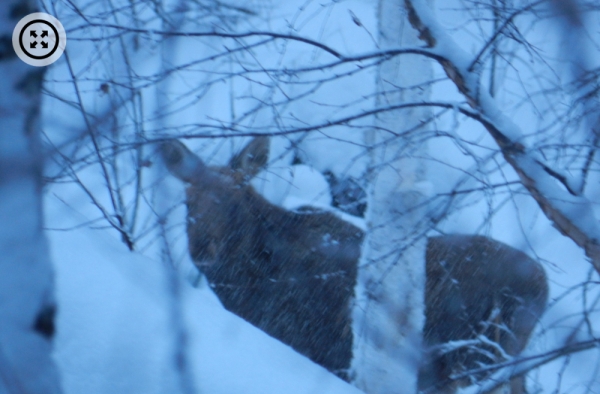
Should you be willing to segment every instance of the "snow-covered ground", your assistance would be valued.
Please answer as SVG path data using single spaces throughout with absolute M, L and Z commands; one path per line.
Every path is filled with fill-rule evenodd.
M 152 394 L 175 393 L 180 383 L 175 372 L 175 329 L 172 323 L 170 297 L 162 263 L 130 251 L 109 232 L 85 227 L 71 231 L 48 231 L 55 267 L 59 311 L 57 323 L 56 359 L 62 374 L 65 392 L 69 394 Z M 223 308 L 217 298 L 204 283 L 195 289 L 183 277 L 180 282 L 182 307 L 184 311 L 188 341 L 185 347 L 198 393 L 225 394 L 237 393 L 258 394 L 321 394 L 356 394 L 361 392 Z M 47 227 L 56 228 L 85 219 L 57 200 L 49 198 L 47 206 Z M 189 273 L 192 266 L 180 270 Z

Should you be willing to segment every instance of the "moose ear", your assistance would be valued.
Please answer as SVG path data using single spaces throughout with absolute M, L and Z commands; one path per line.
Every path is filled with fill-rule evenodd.
M 182 143 L 176 140 L 170 140 L 160 144 L 159 148 L 160 154 L 166 166 L 170 173 L 181 180 L 190 183 L 205 167 L 204 163 Z
M 270 138 L 266 136 L 259 136 L 261 137 L 256 137 L 240 152 L 230 160 L 229 166 L 234 170 L 242 172 L 246 177 L 251 178 L 253 177 L 265 167 L 268 161 L 270 146 Z

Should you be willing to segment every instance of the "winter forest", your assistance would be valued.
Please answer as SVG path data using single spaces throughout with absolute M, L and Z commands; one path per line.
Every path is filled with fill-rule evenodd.
M 600 3 L 590 0 L 223 0 L 3 0 L 0 7 L 0 393 L 133 394 L 270 394 L 595 393 L 600 391 L 600 156 L 599 72 L 600 68 Z M 68 35 L 64 56 L 49 67 L 32 67 L 18 60 L 10 43 L 15 23 L 31 12 L 44 12 L 59 18 Z

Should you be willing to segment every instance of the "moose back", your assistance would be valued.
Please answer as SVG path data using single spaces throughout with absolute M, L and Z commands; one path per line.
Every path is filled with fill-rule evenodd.
M 347 381 L 352 358 L 351 303 L 354 295 L 363 231 L 331 213 L 308 208 L 289 212 L 268 202 L 248 183 L 267 164 L 270 141 L 265 137 L 256 137 L 224 167 L 208 167 L 178 140 L 161 143 L 162 158 L 171 173 L 186 183 L 187 227 L 190 255 L 226 308 Z M 483 236 L 450 235 L 429 238 L 426 250 L 426 277 L 424 344 L 425 350 L 419 376 L 420 391 L 451 392 L 464 382 L 452 382 L 449 375 L 501 360 L 498 344 L 507 355 L 516 355 L 524 348 L 533 329 L 546 304 L 548 291 L 545 273 L 539 264 L 520 251 Z M 440 344 L 466 339 L 470 345 L 446 351 Z M 517 377 L 511 384 L 513 394 L 523 393 L 523 380 Z M 474 340 L 483 336 L 489 339 L 478 344 Z

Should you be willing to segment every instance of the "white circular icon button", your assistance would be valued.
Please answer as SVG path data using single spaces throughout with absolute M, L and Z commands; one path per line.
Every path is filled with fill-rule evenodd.
M 50 65 L 60 58 L 66 47 L 66 34 L 63 25 L 54 17 L 45 13 L 33 13 L 24 17 L 18 22 L 13 31 L 12 41 L 14 50 L 21 60 L 30 65 L 40 67 Z

